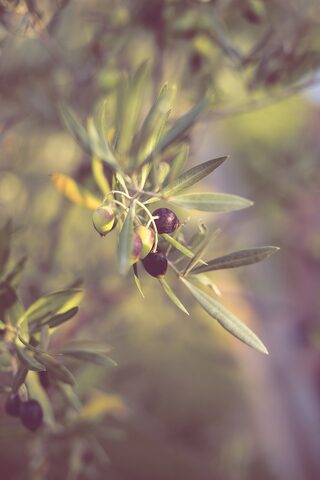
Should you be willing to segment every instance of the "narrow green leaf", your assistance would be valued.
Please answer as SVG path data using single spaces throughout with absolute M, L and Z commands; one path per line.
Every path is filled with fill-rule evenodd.
M 34 354 L 39 361 L 44 364 L 47 369 L 57 380 L 61 381 L 70 385 L 75 385 L 76 382 L 74 377 L 70 371 L 63 365 L 59 362 L 52 356 L 47 353 L 40 353 Z
M 22 364 L 20 364 L 16 373 L 13 380 L 12 388 L 12 392 L 13 394 L 17 393 L 17 392 L 22 384 L 24 383 L 28 373 L 29 369 L 27 368 Z
M 69 353 L 79 353 L 83 352 L 92 353 L 107 353 L 111 351 L 112 347 L 107 344 L 99 342 L 87 340 L 76 340 L 69 343 L 59 350 L 59 352 L 64 354 Z
M 26 382 L 30 397 L 38 401 L 42 408 L 45 422 L 53 427 L 55 421 L 54 416 L 53 409 L 50 401 L 46 392 L 42 387 L 39 381 L 38 375 L 34 372 L 30 372 Z
M 102 353 L 98 352 L 77 351 L 79 352 L 65 352 L 64 355 L 66 355 L 77 360 L 88 362 L 98 365 L 108 367 L 113 366 L 111 367 L 117 366 L 117 364 L 114 360 Z
M 92 170 L 93 176 L 97 185 L 102 193 L 104 195 L 110 191 L 110 186 L 108 181 L 105 175 L 103 167 L 103 163 L 99 158 L 95 157 L 93 157 L 92 162 Z
M 192 275 L 192 271 L 191 273 L 191 277 L 193 282 L 199 283 L 202 286 L 204 286 L 211 289 L 216 295 L 220 297 L 222 296 L 220 291 L 216 284 L 212 281 L 213 280 L 203 273 L 195 274 L 197 275 Z
M 183 276 L 187 276 L 194 266 L 195 266 L 201 261 L 201 257 L 202 257 L 207 247 L 209 242 L 209 238 L 208 238 L 203 241 L 203 243 L 199 245 L 196 252 L 195 252 L 194 256 L 187 265 L 183 273 Z
M 160 140 L 152 153 L 152 156 L 156 155 L 164 150 L 170 145 L 182 137 L 185 132 L 192 126 L 198 117 L 203 111 L 208 104 L 208 97 L 204 96 L 194 107 L 176 121 L 173 126 Z
M 163 289 L 168 296 L 175 305 L 186 314 L 189 315 L 189 313 L 185 307 L 173 291 L 170 286 L 166 281 L 164 278 L 158 278 L 159 282 L 161 285 Z
M 126 216 L 123 226 L 119 235 L 118 252 L 118 267 L 119 271 L 123 276 L 127 273 L 131 265 L 133 246 L 133 236 L 134 238 L 133 224 L 135 213 L 135 205 L 136 204 L 132 203 Z
M 0 275 L 4 274 L 4 272 L 8 262 L 10 254 L 10 246 L 12 230 L 12 222 L 9 220 L 0 230 Z
M 249 346 L 263 353 L 268 354 L 268 352 L 266 348 L 259 338 L 244 324 L 220 304 L 207 294 L 200 289 L 183 278 L 180 279 L 186 286 L 194 297 L 209 315 L 220 323 L 221 326 L 234 336 Z
M 112 151 L 110 146 L 108 145 L 107 141 L 103 141 L 99 135 L 96 126 L 92 117 L 88 119 L 88 133 L 90 141 L 91 151 L 92 154 L 102 160 L 113 170 L 119 170 L 119 166 L 115 156 Z
M 39 346 L 40 350 L 45 351 L 48 349 L 50 341 L 50 336 L 49 329 L 48 325 L 46 325 L 41 328 L 40 337 L 40 342 Z
M 191 194 L 185 194 L 168 198 L 168 201 L 174 205 L 182 208 L 213 212 L 217 213 L 234 211 L 252 206 L 253 202 L 244 198 L 235 195 L 220 193 L 195 193 Z
M 19 359 L 23 366 L 25 366 L 28 370 L 37 371 L 37 372 L 46 370 L 45 366 L 34 358 L 34 357 L 31 353 L 27 353 L 26 349 L 21 348 L 16 345 L 16 347 L 15 345 L 17 355 Z
M 140 107 L 142 103 L 142 98 L 144 94 L 145 79 L 147 71 L 147 62 L 143 62 L 138 68 L 133 77 L 129 79 L 129 82 L 123 84 L 119 93 L 118 100 L 121 106 L 118 115 L 118 127 L 117 150 L 121 153 L 126 153 L 128 150 L 132 141 L 135 127 L 140 111 Z
M 41 297 L 37 300 L 29 307 L 20 320 L 21 324 L 24 321 L 28 321 L 30 325 L 33 329 L 37 323 L 38 324 L 42 325 L 56 314 L 71 309 L 81 301 L 83 294 L 83 290 L 75 288 L 55 292 Z
M 257 247 L 255 248 L 237 251 L 211 260 L 207 262 L 207 265 L 198 266 L 192 270 L 192 274 L 207 272 L 217 270 L 236 268 L 243 266 L 250 265 L 261 261 L 276 253 L 279 249 L 278 247 L 270 246 L 266 246 L 262 247 Z
M 138 163 L 142 162 L 154 149 L 167 122 L 169 113 L 171 112 L 173 98 L 175 93 L 175 89 L 169 88 L 166 83 L 162 88 L 156 100 L 152 106 L 133 142 L 133 149 L 132 154 L 137 155 L 138 159 Z
M 75 113 L 65 104 L 60 104 L 60 111 L 64 122 L 66 126 L 77 142 L 87 153 L 91 154 L 91 144 L 89 136 L 86 130 L 78 119 Z
M 165 187 L 161 192 L 164 197 L 173 196 L 181 192 L 195 184 L 205 177 L 211 173 L 229 157 L 224 156 L 206 162 L 196 166 L 190 169 L 177 178 L 176 180 Z
M 78 307 L 73 307 L 65 312 L 54 316 L 48 321 L 48 325 L 51 329 L 58 326 L 72 318 L 78 313 L 79 309 Z
M 20 275 L 24 269 L 28 257 L 24 256 L 22 258 L 17 261 L 19 262 L 17 262 L 6 276 L 5 281 L 14 286 L 18 286 L 16 285 L 18 284 L 20 279 Z
M 189 154 L 189 146 L 188 144 L 184 144 L 180 145 L 180 143 L 177 147 L 177 150 L 173 156 L 170 161 L 170 165 L 171 167 L 169 175 L 169 182 L 172 183 L 180 174 L 183 169 Z
M 137 265 L 136 262 L 133 266 L 133 270 L 135 283 L 143 299 L 144 298 L 146 297 L 144 296 L 140 280 L 139 278 Z
M 185 246 L 176 239 L 173 237 L 169 235 L 164 233 L 165 234 L 161 234 L 161 237 L 167 241 L 170 245 L 179 251 L 184 255 L 189 258 L 193 258 L 194 257 L 194 253 L 187 247 Z

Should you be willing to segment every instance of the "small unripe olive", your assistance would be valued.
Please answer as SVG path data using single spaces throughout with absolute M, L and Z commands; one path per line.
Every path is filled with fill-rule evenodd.
M 160 251 L 156 251 L 158 252 L 150 252 L 142 261 L 144 267 L 147 272 L 151 275 L 155 277 L 157 277 L 165 275 L 166 271 L 167 271 L 168 263 L 166 255 L 162 252 Z
M 131 262 L 132 264 L 136 263 L 139 259 L 141 255 L 142 249 L 142 242 L 140 237 L 135 231 L 134 233 L 133 242 L 133 246 Z
M 21 403 L 20 410 L 20 418 L 24 426 L 31 431 L 35 431 L 41 427 L 43 419 L 43 413 L 42 408 L 38 401 L 32 399 Z
M 18 394 L 16 394 L 7 398 L 5 405 L 5 410 L 8 415 L 12 416 L 16 416 L 18 417 L 20 413 L 20 408 L 21 402 L 20 398 Z
M 142 250 L 140 256 L 141 259 L 143 259 L 148 255 L 152 248 L 153 247 L 155 238 L 155 234 L 153 230 L 142 225 L 138 225 L 140 226 L 136 227 L 135 232 L 140 238 L 142 243 Z
M 152 213 L 153 217 L 159 217 L 155 219 L 155 223 L 157 228 L 158 233 L 162 234 L 163 233 L 171 234 L 180 226 L 180 222 L 178 218 L 175 213 L 171 210 L 167 208 L 159 208 Z
M 94 227 L 98 233 L 102 236 L 104 236 L 112 230 L 116 225 L 116 218 L 113 210 L 110 206 L 106 205 L 102 205 L 93 211 L 92 220 L 93 218 L 93 223 Z

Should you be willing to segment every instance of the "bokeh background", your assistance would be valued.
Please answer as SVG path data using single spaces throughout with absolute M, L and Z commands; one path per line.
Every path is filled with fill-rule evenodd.
M 63 329 L 56 343 L 74 337 L 102 339 L 113 346 L 118 367 L 74 366 L 78 391 L 92 424 L 61 436 L 26 433 L 15 421 L 0 414 L 0 464 L 4 479 L 18 479 L 203 480 L 311 480 L 320 478 L 320 312 L 319 287 L 320 265 L 320 90 L 316 88 L 320 53 L 320 10 L 317 0 L 250 1 L 244 0 L 189 1 L 169 0 L 96 0 L 0 1 L 0 223 L 12 217 L 17 228 L 14 238 L 14 255 L 28 254 L 28 262 L 21 286 L 21 296 L 26 306 L 42 294 L 68 286 L 78 279 L 83 279 L 86 293 L 78 317 Z M 178 85 L 173 118 L 185 112 L 209 86 L 215 93 L 216 103 L 190 133 L 190 165 L 229 153 L 230 159 L 198 188 L 237 193 L 255 201 L 253 208 L 234 214 L 202 216 L 213 230 L 220 226 L 222 232 L 209 251 L 210 257 L 236 249 L 265 244 L 281 246 L 280 252 L 265 263 L 212 276 L 222 293 L 222 302 L 261 336 L 271 355 L 267 357 L 249 349 L 222 330 L 182 291 L 178 292 L 192 313 L 186 318 L 167 301 L 155 280 L 142 276 L 146 299 L 142 300 L 130 276 L 124 279 L 115 271 L 115 235 L 101 240 L 92 228 L 90 212 L 67 202 L 52 186 L 48 174 L 57 171 L 68 174 L 88 186 L 91 181 L 90 162 L 66 130 L 58 114 L 59 101 L 67 101 L 84 121 L 101 97 L 113 93 L 122 71 L 130 72 L 148 58 L 151 72 L 146 95 L 146 105 L 165 80 Z M 58 412 L 64 408 L 63 399 L 52 390 L 49 395 Z M 89 442 L 93 430 L 100 443 Z M 190 211 L 191 222 L 199 219 Z

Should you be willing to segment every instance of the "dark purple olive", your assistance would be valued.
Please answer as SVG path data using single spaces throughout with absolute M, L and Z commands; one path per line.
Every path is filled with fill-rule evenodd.
M 159 217 L 155 219 L 155 223 L 159 234 L 165 233 L 170 234 L 174 232 L 180 225 L 180 221 L 176 215 L 173 211 L 167 208 L 159 208 L 152 213 L 153 217 Z
M 26 428 L 33 432 L 37 430 L 42 425 L 43 419 L 43 413 L 42 408 L 38 401 L 32 399 L 21 403 L 20 410 L 20 417 L 23 424 Z
M 151 275 L 155 277 L 163 276 L 166 273 L 168 265 L 168 261 L 166 256 L 163 252 L 159 251 L 155 252 L 150 252 L 142 261 L 144 267 L 147 272 Z
M 7 398 L 5 405 L 5 410 L 8 415 L 18 417 L 20 413 L 21 400 L 18 394 L 16 394 Z

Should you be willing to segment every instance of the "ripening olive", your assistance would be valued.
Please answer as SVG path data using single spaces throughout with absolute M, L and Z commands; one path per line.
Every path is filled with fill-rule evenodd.
M 138 225 L 140 226 L 136 227 L 135 232 L 140 238 L 142 243 L 142 248 L 140 256 L 141 259 L 143 259 L 148 255 L 152 248 L 154 244 L 155 235 L 153 230 L 142 225 Z
M 163 233 L 171 234 L 180 226 L 180 222 L 178 218 L 175 213 L 171 210 L 167 208 L 159 208 L 152 213 L 153 217 L 159 217 L 155 219 L 155 223 L 157 228 L 158 233 L 162 234 Z
M 168 263 L 166 255 L 162 252 L 160 251 L 156 251 L 158 252 L 150 252 L 142 261 L 144 267 L 147 272 L 151 275 L 155 277 L 157 277 L 165 275 L 166 271 L 167 271 Z
M 98 233 L 102 236 L 104 236 L 112 230 L 116 225 L 116 218 L 113 210 L 110 206 L 106 205 L 102 205 L 93 211 L 92 220 L 93 218 L 93 223 L 94 227 Z
M 20 418 L 24 426 L 28 429 L 33 432 L 37 430 L 42 425 L 43 417 L 43 413 L 42 408 L 38 401 L 32 399 L 21 403 L 20 410 Z

